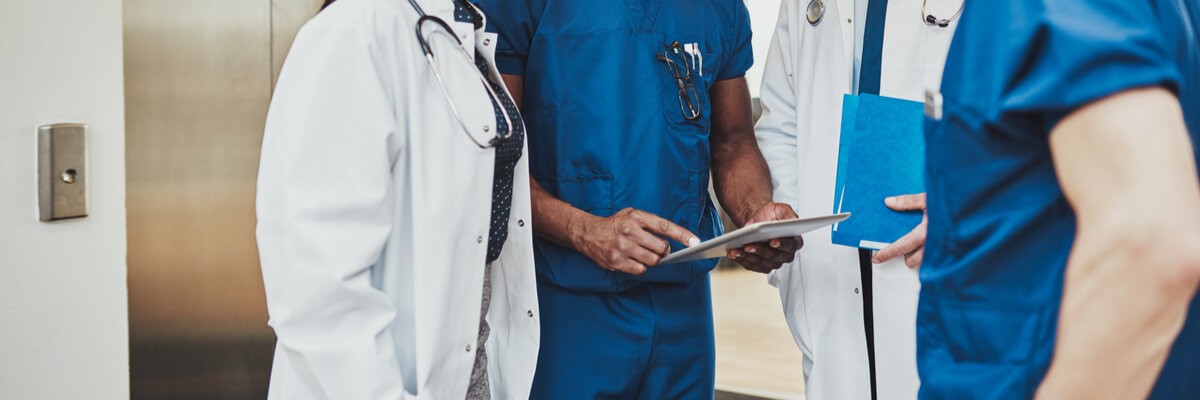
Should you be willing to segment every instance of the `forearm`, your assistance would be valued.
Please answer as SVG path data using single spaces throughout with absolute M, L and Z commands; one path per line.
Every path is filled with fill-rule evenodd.
M 710 137 L 711 157 L 711 166 L 716 193 L 719 200 L 738 227 L 745 225 L 755 211 L 772 202 L 772 189 L 769 169 L 758 146 L 754 128 L 748 88 L 745 78 L 735 78 L 717 82 L 710 91 L 712 102 L 712 132 Z
M 742 141 L 713 147 L 712 165 L 714 188 L 719 200 L 737 226 L 743 226 L 755 210 L 772 201 L 772 188 L 769 169 L 755 141 Z
M 589 221 L 594 221 L 597 217 L 585 212 L 554 196 L 541 187 L 539 183 L 531 177 L 531 206 L 533 229 L 535 234 L 561 245 L 578 249 L 578 240 Z M 513 100 L 519 109 L 523 109 L 523 76 L 515 75 L 502 75 L 503 80 Z
M 1114 217 L 1103 226 L 1081 230 L 1068 263 L 1054 362 L 1039 393 L 1039 398 L 1054 399 L 1143 398 L 1148 395 L 1184 322 L 1188 304 L 1196 291 L 1197 275 L 1194 271 L 1197 255 L 1188 253 L 1200 248 L 1200 240 L 1171 227 L 1153 226 L 1143 222 L 1119 221 L 1139 216 Z M 1119 214 L 1130 214 L 1126 208 Z
M 1148 395 L 1184 321 L 1188 303 L 1195 294 L 1200 277 L 1200 194 L 1193 155 L 1177 100 L 1163 89 L 1141 89 L 1110 96 L 1071 114 L 1056 127 L 1050 138 L 1056 169 L 1066 197 L 1077 213 L 1077 236 L 1067 265 L 1054 360 L 1039 393 L 1040 398 L 1143 398 Z
M 531 196 L 532 218 L 534 233 L 541 237 L 567 247 L 578 249 L 580 239 L 586 231 L 586 227 L 599 218 L 555 197 L 549 193 L 531 178 Z

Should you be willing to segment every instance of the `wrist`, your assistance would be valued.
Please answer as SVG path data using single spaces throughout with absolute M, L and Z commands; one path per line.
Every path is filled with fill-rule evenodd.
M 594 220 L 599 218 L 586 212 L 579 212 L 567 221 L 567 240 L 569 245 L 575 250 L 580 251 L 584 248 L 587 239 L 589 227 L 592 226 Z
M 739 214 L 740 220 L 736 221 L 740 227 L 749 224 L 756 213 L 763 207 L 771 203 L 771 200 L 763 200 L 759 199 L 759 200 L 748 201 L 744 203 Z

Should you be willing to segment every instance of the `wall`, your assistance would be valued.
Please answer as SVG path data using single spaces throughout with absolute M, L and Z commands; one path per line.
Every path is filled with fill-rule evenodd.
M 121 0 L 6 0 L 0 8 L 0 327 L 0 399 L 122 399 L 128 397 L 127 314 L 126 301 L 124 127 Z M 36 206 L 36 129 L 39 125 L 60 122 L 88 123 L 89 218 L 53 223 L 39 223 Z
M 775 29 L 781 0 L 744 0 L 751 18 L 752 42 L 754 53 L 754 64 L 746 75 L 752 99 L 759 97 L 763 68 Z

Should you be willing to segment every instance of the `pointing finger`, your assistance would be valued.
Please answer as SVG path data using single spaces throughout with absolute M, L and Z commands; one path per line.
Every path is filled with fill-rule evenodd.
M 694 234 L 688 230 L 674 223 L 655 215 L 643 212 L 637 212 L 633 214 L 635 220 L 640 222 L 645 229 L 668 238 L 672 239 L 689 247 L 694 246 L 700 243 L 700 239 Z

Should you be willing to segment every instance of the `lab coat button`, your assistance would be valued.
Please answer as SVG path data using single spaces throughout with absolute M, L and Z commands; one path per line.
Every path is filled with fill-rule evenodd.
M 519 219 L 521 220 L 518 220 L 517 225 L 520 227 L 524 227 L 525 225 L 525 221 L 524 223 L 523 219 Z
M 528 312 L 527 310 L 527 315 L 532 318 L 533 317 L 533 313 L 530 309 Z
M 858 294 L 860 292 L 859 288 L 855 288 L 854 291 L 855 294 Z
M 465 349 L 465 351 L 469 353 L 470 352 L 472 351 L 472 347 L 471 345 L 467 345 Z
M 482 236 L 478 236 L 477 239 L 477 243 L 483 243 L 483 238 Z
M 491 42 L 490 39 L 484 39 L 483 44 L 486 46 L 490 45 Z
M 485 124 L 482 129 L 483 129 L 483 132 L 490 132 L 490 126 Z

